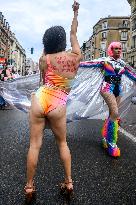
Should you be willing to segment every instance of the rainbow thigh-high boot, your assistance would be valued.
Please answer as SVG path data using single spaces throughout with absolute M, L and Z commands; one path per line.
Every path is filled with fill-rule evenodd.
M 107 149 L 108 152 L 110 156 L 117 157 L 121 156 L 120 155 L 120 149 L 117 147 L 116 142 L 117 144 L 118 130 L 118 120 L 113 121 L 109 118 L 106 120 L 105 121 L 102 131 L 102 138 L 103 136 L 102 142 L 102 146 Z

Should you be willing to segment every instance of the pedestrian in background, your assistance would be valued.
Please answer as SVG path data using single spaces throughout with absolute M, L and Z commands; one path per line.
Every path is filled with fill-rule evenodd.
M 5 65 L 4 64 L 0 70 L 0 81 L 6 81 L 8 78 L 7 66 Z M 0 109 L 6 109 L 7 107 L 6 108 L 7 104 L 5 100 L 1 95 L 0 98 Z M 0 89 L 2 89 L 1 87 Z
M 20 70 L 18 70 L 18 71 L 13 68 L 12 69 L 12 75 L 15 79 L 21 77 L 20 72 Z
M 4 81 L 10 80 L 14 79 L 14 77 L 10 68 L 7 67 L 7 65 L 5 65 L 2 72 L 1 73 L 1 77 L 2 75 L 1 80 Z
M 24 188 L 27 199 L 31 199 L 35 191 L 34 178 L 38 160 L 39 152 L 42 145 L 43 132 L 46 126 L 46 119 L 49 121 L 50 127 L 54 134 L 57 142 L 60 153 L 60 157 L 64 166 L 65 178 L 63 183 L 61 183 L 61 190 L 69 194 L 73 191 L 73 183 L 71 175 L 71 156 L 69 148 L 67 144 L 66 137 L 66 106 L 67 98 L 71 88 L 72 83 L 78 70 L 79 64 L 81 57 L 81 53 L 79 44 L 76 36 L 78 23 L 77 20 L 79 6 L 78 2 L 74 1 L 73 7 L 74 15 L 72 22 L 70 34 L 70 40 L 72 49 L 71 53 L 65 51 L 66 47 L 66 34 L 64 28 L 60 26 L 55 26 L 50 28 L 45 31 L 43 38 L 44 51 L 43 55 L 40 59 L 39 63 L 43 84 L 32 96 L 31 100 L 30 119 L 30 145 L 27 158 L 27 182 L 25 188 Z

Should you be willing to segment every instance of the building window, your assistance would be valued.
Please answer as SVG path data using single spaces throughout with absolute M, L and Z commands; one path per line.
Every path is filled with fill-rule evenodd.
M 131 66 L 134 67 L 134 56 L 131 56 Z
M 106 47 L 106 42 L 101 42 L 101 50 L 105 51 Z
M 126 53 L 122 52 L 122 58 L 125 59 L 126 57 Z
M 122 50 L 126 50 L 126 42 L 122 42 Z
M 127 37 L 128 35 L 126 31 L 122 31 L 121 34 L 121 40 L 127 40 Z
M 94 46 L 94 42 L 92 42 L 92 48 Z
M 132 25 L 132 30 L 133 32 L 136 28 L 136 17 L 134 20 L 133 18 Z
M 127 20 L 123 20 L 123 27 L 128 27 L 128 21 Z
M 134 49 L 132 48 L 136 48 L 136 36 L 133 36 L 132 39 L 132 44 L 131 48 Z
M 3 51 L 2 49 L 1 54 L 4 58 L 5 54 L 4 49 Z
M 102 24 L 102 29 L 106 29 L 108 24 L 107 25 L 107 21 L 104 21 Z
M 107 32 L 102 32 L 102 39 L 106 39 L 107 37 Z
M 100 57 L 106 57 L 106 52 L 104 51 L 100 51 Z

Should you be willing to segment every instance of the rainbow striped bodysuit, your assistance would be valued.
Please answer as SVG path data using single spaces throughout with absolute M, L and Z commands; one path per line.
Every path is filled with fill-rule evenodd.
M 36 95 L 39 101 L 41 106 L 43 109 L 45 115 L 46 115 L 51 111 L 58 107 L 58 105 L 66 105 L 68 93 L 67 91 L 70 91 L 71 85 L 73 81 L 73 79 L 63 78 L 65 77 L 55 74 L 53 66 L 51 65 L 49 55 L 47 55 L 47 63 L 48 69 L 45 74 L 44 76 L 44 80 L 45 84 L 39 88 L 36 92 Z
M 106 57 L 108 58 L 102 58 L 97 60 L 91 61 L 82 62 L 80 63 L 80 67 L 93 68 L 101 68 L 102 72 L 104 76 L 104 80 L 101 86 L 101 92 L 108 92 L 115 95 L 115 97 L 120 96 L 122 95 L 122 91 L 121 80 L 122 74 L 128 75 L 126 76 L 130 78 L 135 81 L 136 81 L 136 73 L 132 72 L 130 66 L 127 65 L 124 61 L 120 59 L 116 60 L 115 59 L 111 57 Z

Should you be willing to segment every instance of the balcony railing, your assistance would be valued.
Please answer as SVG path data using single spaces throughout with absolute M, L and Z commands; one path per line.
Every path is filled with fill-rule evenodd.
M 119 24 L 119 28 L 129 28 L 131 27 L 127 24 Z

